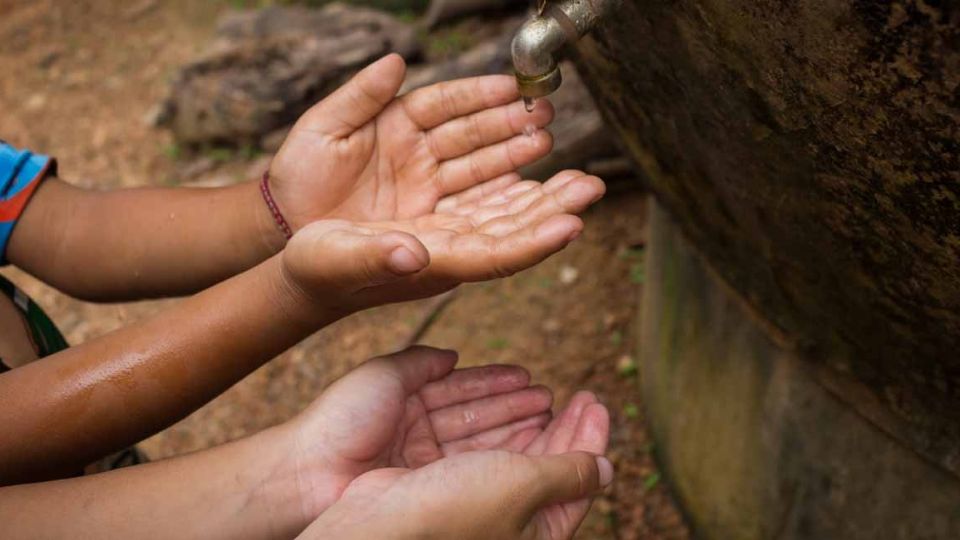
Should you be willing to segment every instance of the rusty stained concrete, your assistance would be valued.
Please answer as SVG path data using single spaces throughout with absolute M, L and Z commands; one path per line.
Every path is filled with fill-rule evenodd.
M 865 0 L 681 0 L 675 1 L 625 0 L 620 11 L 577 47 L 578 65 L 598 102 L 661 202 L 709 263 L 775 331 L 783 343 L 832 373 L 828 386 L 883 429 L 954 474 L 960 473 L 960 91 L 960 5 L 917 0 L 878 3 Z

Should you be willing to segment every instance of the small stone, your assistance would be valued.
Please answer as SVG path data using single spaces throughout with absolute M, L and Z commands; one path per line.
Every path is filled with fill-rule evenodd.
M 574 267 L 567 265 L 563 265 L 560 269 L 559 281 L 565 285 L 569 285 L 573 283 L 578 279 L 579 275 L 579 271 Z
M 638 367 L 633 357 L 629 355 L 623 355 L 618 360 L 616 365 L 617 373 L 623 376 L 630 376 L 636 374 L 638 370 Z
M 170 118 L 172 114 L 172 110 L 169 103 L 159 103 L 152 106 L 143 116 L 142 121 L 146 126 L 155 128 L 163 126 Z
M 543 322 L 541 327 L 544 332 L 552 334 L 557 333 L 563 328 L 559 320 L 550 318 L 552 319 L 547 319 Z
M 31 95 L 25 103 L 26 110 L 35 111 L 42 109 L 45 105 L 47 101 L 46 95 L 39 93 Z

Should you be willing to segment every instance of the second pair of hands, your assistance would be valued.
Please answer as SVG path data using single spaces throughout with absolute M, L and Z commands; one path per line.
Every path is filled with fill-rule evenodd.
M 578 392 L 555 418 L 550 412 L 552 398 L 548 388 L 530 385 L 529 374 L 520 367 L 499 365 L 455 370 L 457 353 L 425 347 L 415 347 L 396 354 L 371 360 L 331 386 L 312 406 L 280 428 L 281 438 L 272 440 L 285 454 L 286 473 L 278 476 L 295 479 L 304 523 L 320 517 L 304 534 L 304 538 L 405 538 L 409 537 L 565 539 L 571 537 L 589 508 L 589 498 L 612 480 L 613 469 L 602 455 L 606 450 L 609 428 L 608 412 L 590 392 Z
M 463 283 L 503 277 L 532 266 L 559 250 L 579 235 L 584 224 L 576 215 L 604 195 L 603 181 L 578 171 L 562 171 L 547 182 L 521 181 L 515 170 L 548 154 L 553 141 L 543 128 L 553 119 L 553 109 L 544 99 L 532 113 L 525 112 L 511 76 L 489 76 L 437 84 L 397 97 L 406 70 L 402 58 L 392 54 L 371 65 L 300 118 L 270 166 L 270 185 L 278 205 L 296 233 L 284 250 L 284 266 L 294 286 L 325 302 L 342 302 L 347 309 L 429 296 Z M 406 276 L 404 286 L 376 287 Z M 339 265 L 319 264 L 320 258 L 341 260 Z

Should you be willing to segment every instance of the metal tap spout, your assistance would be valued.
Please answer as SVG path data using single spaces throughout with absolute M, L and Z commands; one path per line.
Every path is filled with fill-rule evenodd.
M 526 99 L 543 97 L 552 93 L 559 88 L 562 78 L 555 55 L 566 44 L 575 42 L 594 28 L 598 21 L 618 0 L 564 0 L 548 3 L 543 12 L 527 21 L 518 32 L 512 43 L 512 55 L 516 78 L 521 95 Z

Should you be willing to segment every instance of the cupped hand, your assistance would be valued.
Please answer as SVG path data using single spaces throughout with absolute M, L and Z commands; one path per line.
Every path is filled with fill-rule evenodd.
M 295 231 L 318 219 L 345 219 L 353 221 L 376 221 L 410 219 L 431 213 L 440 199 L 513 171 L 547 154 L 553 145 L 549 133 L 541 129 L 553 119 L 553 107 L 543 99 L 532 113 L 525 112 L 512 76 L 489 76 L 440 83 L 397 96 L 405 76 L 405 62 L 394 53 L 365 68 L 350 81 L 301 116 L 274 159 L 270 169 L 270 183 L 276 202 Z
M 359 223 L 340 220 L 327 220 L 311 223 L 296 234 L 287 245 L 283 257 L 285 271 L 295 288 L 326 307 L 353 310 L 386 303 L 430 296 L 464 283 L 506 277 L 536 264 L 563 248 L 580 234 L 584 223 L 575 215 L 602 197 L 605 188 L 601 179 L 576 171 L 563 171 L 545 183 L 522 181 L 515 175 L 506 175 L 439 201 L 434 212 L 408 220 Z
M 613 480 L 613 467 L 602 455 L 606 449 L 609 433 L 608 411 L 589 392 L 579 392 L 564 411 L 546 427 L 533 427 L 518 431 L 487 449 L 472 448 L 468 445 L 448 449 L 449 456 L 418 469 L 393 467 L 378 469 L 360 476 L 349 485 L 337 503 L 330 508 L 300 536 L 306 539 L 334 538 L 349 539 L 374 538 L 392 539 L 421 538 L 565 540 L 571 538 L 589 510 L 591 497 Z
M 494 365 L 456 370 L 457 353 L 417 345 L 401 352 L 368 361 L 332 385 L 305 411 L 288 424 L 293 441 L 290 447 L 290 462 L 296 464 L 304 515 L 314 518 L 333 502 L 350 482 L 368 471 L 386 467 L 417 468 L 468 449 L 487 449 L 530 439 L 550 421 L 551 392 L 542 386 L 530 386 L 530 375 L 518 366 Z

